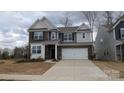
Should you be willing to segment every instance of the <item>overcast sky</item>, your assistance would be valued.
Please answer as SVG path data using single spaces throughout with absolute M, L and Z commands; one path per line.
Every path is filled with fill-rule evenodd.
M 44 16 L 46 16 L 51 22 L 57 26 L 61 25 L 60 24 L 60 21 L 63 17 L 65 14 L 65 12 L 57 12 L 59 11 L 53 12 L 30 12 L 26 11 L 28 12 L 0 12 L 0 48 L 14 48 L 16 46 L 23 46 L 27 44 L 28 42 L 28 34 L 27 30 L 32 23 L 37 19 L 40 18 L 40 19 Z M 81 12 L 71 12 L 72 15 L 71 16 L 72 21 L 74 25 L 80 25 L 82 23 L 86 23 L 86 22 L 80 13 Z M 95 35 L 94 36 L 95 38 Z

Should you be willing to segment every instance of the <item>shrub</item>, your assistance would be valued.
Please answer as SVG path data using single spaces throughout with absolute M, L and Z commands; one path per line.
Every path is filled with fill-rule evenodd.
M 41 62 L 45 60 L 41 58 L 37 58 L 39 59 L 21 59 L 16 61 L 16 63 L 20 63 L 31 62 Z
M 4 51 L 2 54 L 2 59 L 9 59 L 10 58 L 9 53 L 10 52 Z
M 58 62 L 59 60 L 54 59 L 51 61 L 55 61 Z

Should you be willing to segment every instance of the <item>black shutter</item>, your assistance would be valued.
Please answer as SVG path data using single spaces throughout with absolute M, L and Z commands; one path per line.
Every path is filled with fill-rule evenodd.
M 45 40 L 46 32 L 43 32 L 43 40 Z
M 61 33 L 61 36 L 63 42 L 64 40 L 64 33 Z
M 63 33 L 59 33 L 59 38 L 62 42 L 63 40 Z
M 72 33 L 72 39 L 74 42 L 74 33 Z
M 120 40 L 121 38 L 121 30 L 119 28 L 118 34 Z
M 50 41 L 51 39 L 51 32 L 49 32 L 49 37 L 48 37 Z
M 118 41 L 121 37 L 119 36 L 121 36 L 120 33 L 120 28 L 116 27 L 115 30 L 115 36 Z
M 31 37 L 33 41 L 34 39 L 34 32 L 31 32 Z

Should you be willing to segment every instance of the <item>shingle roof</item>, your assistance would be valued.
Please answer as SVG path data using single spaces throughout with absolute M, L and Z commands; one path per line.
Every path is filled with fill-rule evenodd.
M 122 20 L 123 19 L 124 21 L 124 15 L 121 16 L 121 17 L 117 19 L 115 23 L 114 22 L 113 27 L 118 23 L 118 21 Z
M 83 23 L 84 24 L 79 25 L 81 26 L 68 27 L 58 27 L 59 30 L 63 32 L 68 31 L 68 32 L 72 31 L 70 32 L 79 31 L 90 31 L 90 30 L 89 26 Z
M 47 31 L 52 29 L 57 30 L 57 29 L 63 32 L 67 31 L 68 32 L 82 31 L 90 31 L 88 25 L 84 24 L 84 23 L 79 26 L 65 27 L 58 27 L 58 28 L 51 23 L 46 17 L 41 18 L 43 19 L 39 19 L 34 22 L 31 26 L 28 31 L 33 31 L 40 30 L 44 30 L 45 31 L 46 30 Z
M 89 26 L 84 23 L 80 25 L 78 29 L 80 31 L 86 30 L 90 30 Z
M 67 32 L 65 31 L 69 32 L 73 32 L 77 30 L 78 28 L 78 26 L 74 26 L 76 27 L 58 27 L 58 29 L 62 32 Z

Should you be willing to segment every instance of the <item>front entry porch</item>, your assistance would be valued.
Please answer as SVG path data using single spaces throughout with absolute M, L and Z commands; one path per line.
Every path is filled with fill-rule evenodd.
M 119 44 L 121 45 L 117 45 L 116 48 L 116 53 L 117 61 L 124 61 L 124 44 Z
M 57 45 L 45 45 L 45 59 L 56 59 L 57 61 Z

